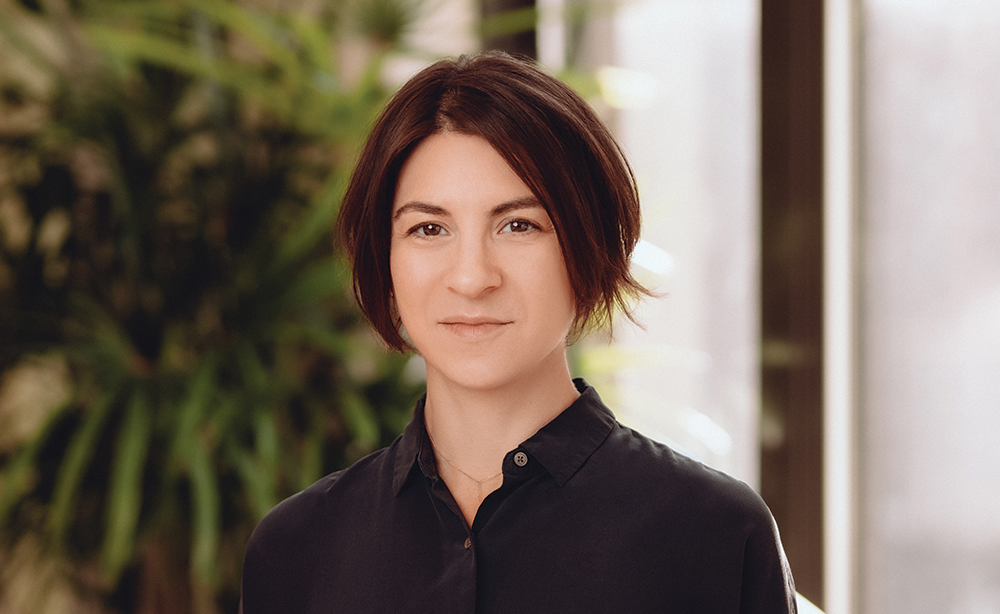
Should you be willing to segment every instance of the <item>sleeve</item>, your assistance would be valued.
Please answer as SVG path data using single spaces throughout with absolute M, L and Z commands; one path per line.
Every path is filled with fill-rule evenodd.
M 781 542 L 777 526 L 765 506 L 766 517 L 748 537 L 744 549 L 743 573 L 741 585 L 740 614 L 797 614 L 796 595 L 792 575 Z

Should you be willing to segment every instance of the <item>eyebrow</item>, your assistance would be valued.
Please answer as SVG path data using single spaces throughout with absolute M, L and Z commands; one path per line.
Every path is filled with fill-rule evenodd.
M 499 216 L 514 211 L 525 209 L 540 208 L 544 208 L 540 201 L 534 196 L 529 196 L 509 201 L 499 204 L 492 209 L 490 213 L 491 217 Z M 443 207 L 419 201 L 412 201 L 403 205 L 393 213 L 392 220 L 394 222 L 405 213 L 412 212 L 424 213 L 434 215 L 448 215 L 448 210 Z

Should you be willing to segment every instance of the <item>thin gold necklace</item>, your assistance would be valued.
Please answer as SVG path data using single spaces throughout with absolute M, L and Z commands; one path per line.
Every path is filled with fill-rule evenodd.
M 465 476 L 474 482 L 480 487 L 485 483 L 490 481 L 501 475 L 504 471 L 502 470 L 485 478 L 478 479 L 463 470 L 459 467 L 439 450 L 427 430 L 428 438 L 436 455 L 440 456 L 446 463 Z

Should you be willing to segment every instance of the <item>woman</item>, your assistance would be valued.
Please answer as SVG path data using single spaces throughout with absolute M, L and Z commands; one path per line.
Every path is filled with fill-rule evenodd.
M 364 313 L 392 349 L 419 351 L 427 367 L 427 391 L 404 434 L 396 442 L 281 503 L 260 522 L 246 549 L 242 607 L 244 614 L 287 612 L 482 612 L 644 612 L 769 613 L 794 611 L 792 582 L 772 518 L 760 498 L 746 485 L 684 457 L 617 423 L 591 386 L 571 378 L 566 357 L 567 341 L 589 328 L 610 324 L 611 316 L 645 291 L 628 272 L 630 255 L 639 235 L 639 206 L 631 171 L 615 142 L 587 104 L 563 84 L 529 64 L 497 52 L 433 64 L 404 85 L 384 110 L 365 146 L 342 205 L 337 229 L 353 265 L 355 294 Z

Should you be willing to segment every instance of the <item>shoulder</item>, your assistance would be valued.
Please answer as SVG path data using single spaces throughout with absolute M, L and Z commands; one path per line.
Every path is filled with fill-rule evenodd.
M 277 569 L 293 569 L 322 544 L 326 547 L 334 545 L 338 534 L 344 533 L 337 529 L 366 514 L 369 508 L 378 506 L 383 498 L 392 496 L 392 473 L 397 441 L 392 446 L 376 452 L 356 462 L 348 468 L 329 474 L 305 489 L 280 502 L 261 519 L 248 540 L 245 553 L 244 575 L 257 573 L 268 574 Z
M 399 438 L 391 446 L 367 456 L 345 469 L 329 474 L 302 491 L 282 501 L 262 518 L 248 540 L 244 557 L 242 592 L 242 603 L 245 614 L 307 611 L 304 603 L 325 573 L 342 561 L 341 554 L 352 550 L 351 542 L 387 498 L 393 497 L 392 480 L 395 458 L 399 442 Z
M 622 519 L 620 531 L 640 535 L 642 540 L 632 540 L 644 554 L 649 568 L 661 570 L 666 577 L 681 578 L 691 595 L 707 596 L 735 607 L 731 610 L 746 613 L 794 612 L 794 585 L 772 515 L 761 497 L 746 483 L 688 457 L 627 427 L 616 424 L 602 444 L 582 468 L 589 475 L 583 480 L 608 509 L 618 509 L 616 516 Z
M 566 483 L 584 491 L 591 491 L 600 497 L 604 492 L 608 496 L 677 514 L 699 515 L 704 511 L 708 517 L 730 521 L 736 518 L 751 518 L 770 521 L 770 514 L 759 495 L 745 483 L 676 451 L 670 447 L 618 422 L 611 411 L 601 400 L 596 391 L 581 380 L 577 380 L 580 398 L 550 426 L 549 439 L 538 441 L 539 451 L 548 454 L 548 449 L 563 450 L 562 457 L 573 458 L 583 454 L 583 462 L 573 470 L 578 473 Z M 571 465 L 571 461 L 543 459 L 543 463 L 555 469 L 554 477 Z
M 305 489 L 280 502 L 260 521 L 251 538 L 251 543 L 276 535 L 285 540 L 299 534 L 306 533 L 317 528 L 315 520 L 337 514 L 346 507 L 353 507 L 365 501 L 373 501 L 381 490 L 391 491 L 392 466 L 397 443 L 362 458 L 347 468 L 332 473 L 322 478 Z
M 378 506 L 383 498 L 392 496 L 392 467 L 398 440 L 393 445 L 363 458 L 346 469 L 329 474 L 302 491 L 282 501 L 262 518 L 248 540 L 244 557 L 242 592 L 242 601 L 244 614 L 306 611 L 303 603 L 325 568 L 338 559 L 336 553 L 350 551 L 345 540 L 356 532 L 357 524 L 370 515 L 370 508 Z
M 617 465 L 615 479 L 618 497 L 629 498 L 650 511 L 650 519 L 661 527 L 659 532 L 675 547 L 679 544 L 692 548 L 692 556 L 704 557 L 706 552 L 715 557 L 718 568 L 729 567 L 740 584 L 741 612 L 793 612 L 794 585 L 775 522 L 763 499 L 746 483 L 688 457 L 627 427 L 617 425 L 599 451 L 605 458 L 591 459 Z
M 626 426 L 617 423 L 603 444 L 588 462 L 597 465 L 593 469 L 607 476 L 605 483 L 614 484 L 620 495 L 635 494 L 654 507 L 660 507 L 677 515 L 690 517 L 693 521 L 708 522 L 713 520 L 731 527 L 741 526 L 746 531 L 753 527 L 770 529 L 772 522 L 770 512 L 760 496 L 747 484 L 725 473 L 686 456 Z

